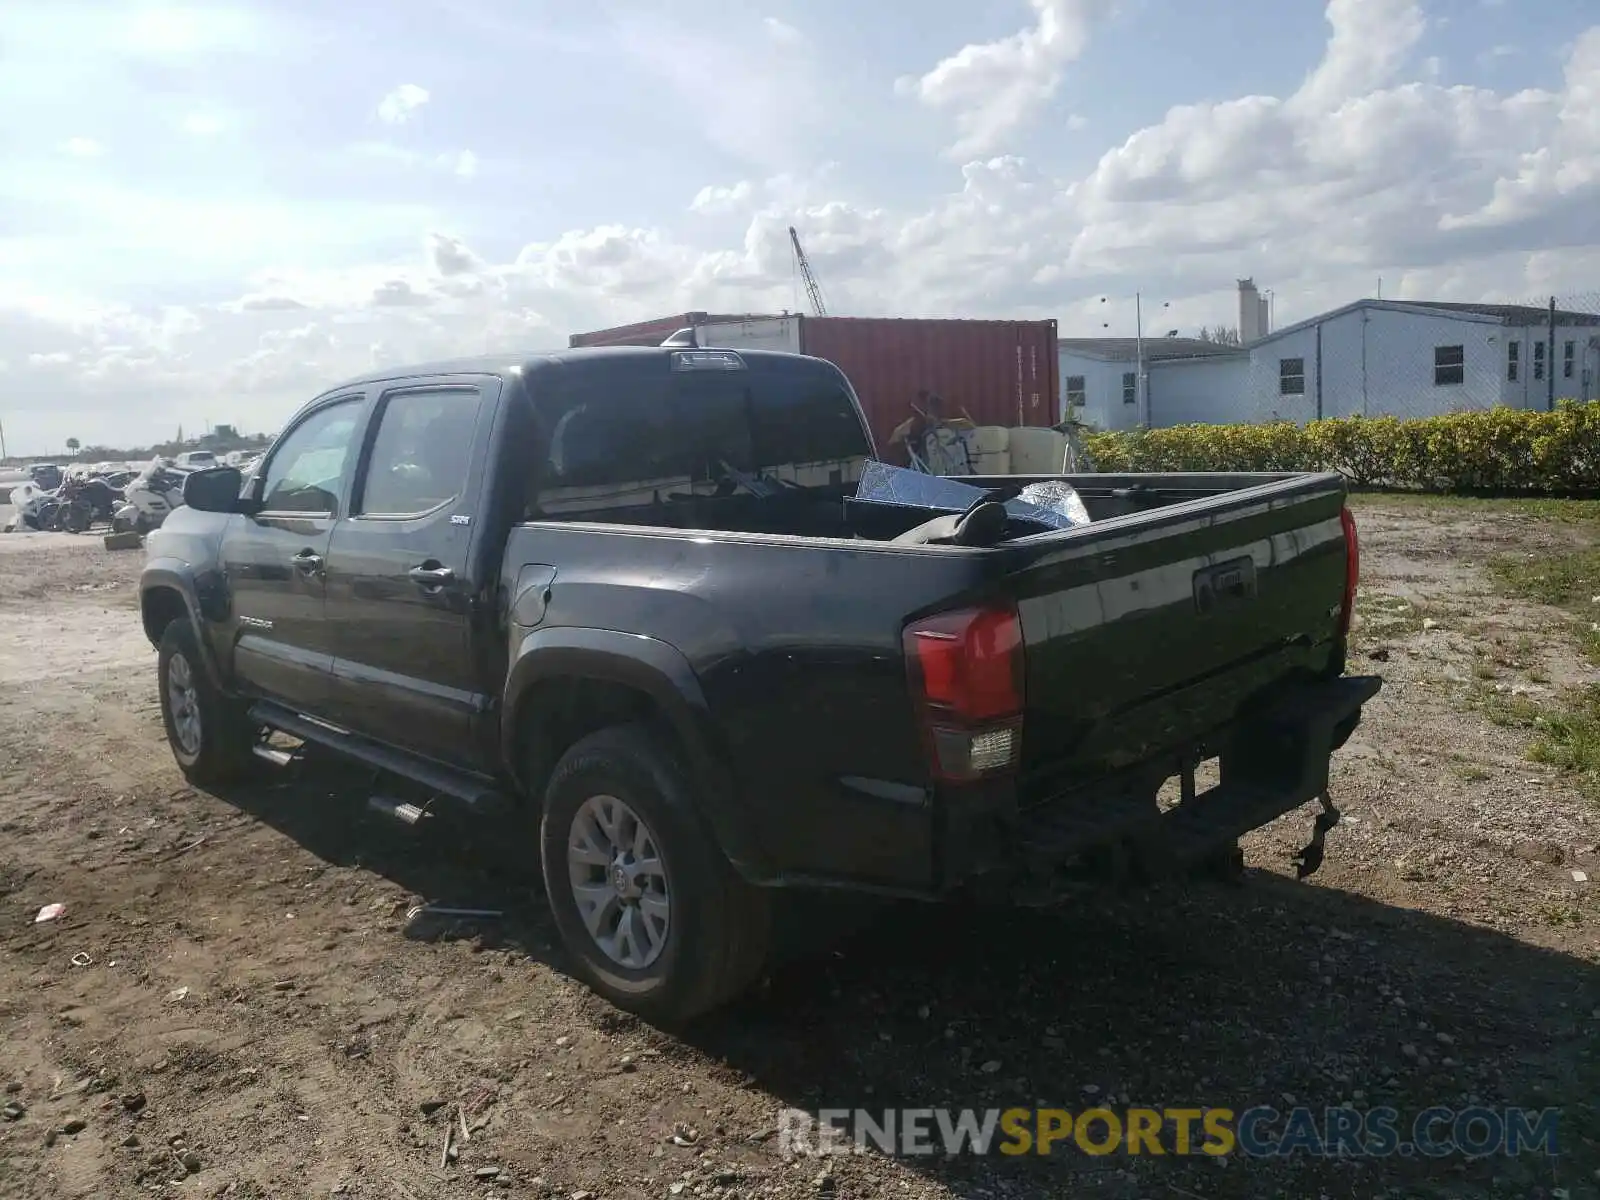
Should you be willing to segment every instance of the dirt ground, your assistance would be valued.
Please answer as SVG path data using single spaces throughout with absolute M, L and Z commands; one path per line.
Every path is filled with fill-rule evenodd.
M 220 797 L 185 787 L 161 736 L 151 650 L 139 632 L 133 589 L 141 557 L 63 535 L 0 536 L 0 1101 L 17 1106 L 0 1121 L 0 1197 L 148 1196 L 557 1197 L 1172 1197 L 1583 1196 L 1600 1194 L 1600 812 L 1561 771 L 1528 761 L 1528 733 L 1485 718 L 1483 695 L 1545 696 L 1598 676 L 1571 641 L 1569 615 L 1499 596 L 1482 566 L 1491 555 L 1539 553 L 1594 537 L 1599 527 L 1496 508 L 1362 502 L 1363 592 L 1355 669 L 1388 680 L 1336 767 L 1334 790 L 1345 812 L 1320 875 L 1296 884 L 1288 860 L 1311 827 L 1307 809 L 1251 837 L 1245 886 L 1174 886 L 1042 912 L 900 911 L 832 952 L 787 968 L 749 1000 L 674 1039 L 613 1010 L 567 978 L 547 915 L 525 872 L 534 850 L 499 831 L 446 828 L 419 835 L 366 814 L 361 778 L 328 764 Z M 1054 1157 L 784 1158 L 774 1135 L 779 1107 L 1326 1105 L 1347 1102 L 1414 1113 L 1431 1105 L 1562 1106 L 1558 1159 Z M 505 910 L 505 919 L 441 939 L 407 936 L 406 909 L 421 899 Z M 458 1103 L 471 1137 L 441 1159 Z M 58 901 L 66 915 L 37 925 L 39 907 Z

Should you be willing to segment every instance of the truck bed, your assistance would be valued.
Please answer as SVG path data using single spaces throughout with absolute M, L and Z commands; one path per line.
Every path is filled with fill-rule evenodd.
M 563 563 L 538 629 L 594 625 L 655 638 L 681 650 L 701 684 L 712 721 L 723 734 L 741 802 L 757 810 L 761 857 L 779 874 L 929 886 L 939 873 L 933 830 L 918 806 L 965 803 L 977 789 L 950 789 L 931 779 L 908 688 L 903 634 L 909 623 L 933 614 L 996 602 L 1014 606 L 1022 628 L 1025 706 L 1018 769 L 1006 783 L 1004 804 L 1021 809 L 1071 795 L 1133 767 L 1171 775 L 1181 762 L 1218 752 L 1207 742 L 1278 687 L 1338 675 L 1343 667 L 1341 608 L 1346 589 L 1345 484 L 1337 474 L 1168 475 L 964 479 L 986 487 L 1062 478 L 1077 488 L 1095 521 L 1086 526 L 1025 536 L 986 547 L 894 544 L 886 539 L 929 518 L 927 510 L 876 512 L 868 530 L 839 526 L 834 535 L 544 521 L 518 526 L 509 542 L 508 578 L 526 563 Z

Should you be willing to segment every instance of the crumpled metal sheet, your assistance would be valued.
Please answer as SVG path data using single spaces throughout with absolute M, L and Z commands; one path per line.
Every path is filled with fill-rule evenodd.
M 984 490 L 956 479 L 930 475 L 872 460 L 865 467 L 855 497 L 856 501 L 917 508 L 950 513 L 965 511 L 984 495 Z M 1044 529 L 1073 528 L 1089 523 L 1090 517 L 1075 489 L 1064 483 L 1052 481 L 1028 485 L 1020 496 L 1005 503 L 1006 512 L 1018 519 L 1037 523 Z

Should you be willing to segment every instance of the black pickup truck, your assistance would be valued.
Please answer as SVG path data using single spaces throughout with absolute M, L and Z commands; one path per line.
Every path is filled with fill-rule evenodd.
M 1314 869 L 1336 811 L 1327 795 L 1328 766 L 1381 681 L 1343 673 L 1357 574 L 1357 536 L 1337 474 L 1072 476 L 1092 523 L 1042 532 L 1008 519 L 994 499 L 955 515 L 860 501 L 855 490 L 875 451 L 851 384 L 831 363 L 798 355 L 666 347 L 458 361 L 375 374 L 327 391 L 299 411 L 249 478 L 226 466 L 190 475 L 183 506 L 149 540 L 141 582 L 143 629 L 159 649 L 160 699 L 167 735 L 182 771 L 204 786 L 318 746 L 356 759 L 390 782 L 372 804 L 413 825 L 441 805 L 529 812 L 552 913 L 583 977 L 613 1002 L 659 1020 L 687 1019 L 743 991 L 766 963 L 778 889 L 839 889 L 929 900 L 979 892 L 1048 899 L 1078 880 L 1236 864 L 1238 836 L 1311 800 L 1324 802 L 1301 869 Z M 1220 759 L 1220 783 L 1196 793 L 1196 764 Z M 1002 498 L 1023 479 L 966 480 Z M 1172 778 L 1180 801 L 1157 799 Z

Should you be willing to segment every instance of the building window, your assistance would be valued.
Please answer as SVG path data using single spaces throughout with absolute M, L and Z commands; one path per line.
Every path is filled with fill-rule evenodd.
M 1066 377 L 1066 403 L 1068 407 L 1083 407 L 1086 403 L 1086 380 L 1083 375 Z
M 1436 346 L 1434 353 L 1434 370 L 1436 386 L 1460 385 L 1464 383 L 1464 345 L 1455 345 Z
M 1305 363 L 1303 358 L 1280 358 L 1280 379 L 1279 383 L 1280 395 L 1303 395 L 1305 391 Z
M 1520 361 L 1520 342 L 1512 341 L 1507 343 L 1507 380 L 1511 382 L 1518 382 Z
M 1533 379 L 1538 381 L 1545 379 L 1546 353 L 1546 345 L 1544 341 L 1534 342 L 1533 351 Z
M 1563 377 L 1569 379 L 1573 377 L 1575 365 L 1575 341 L 1568 340 L 1564 342 L 1563 353 Z
M 1137 377 L 1135 372 L 1125 372 L 1122 377 L 1123 400 L 1124 404 L 1135 404 L 1137 397 Z

